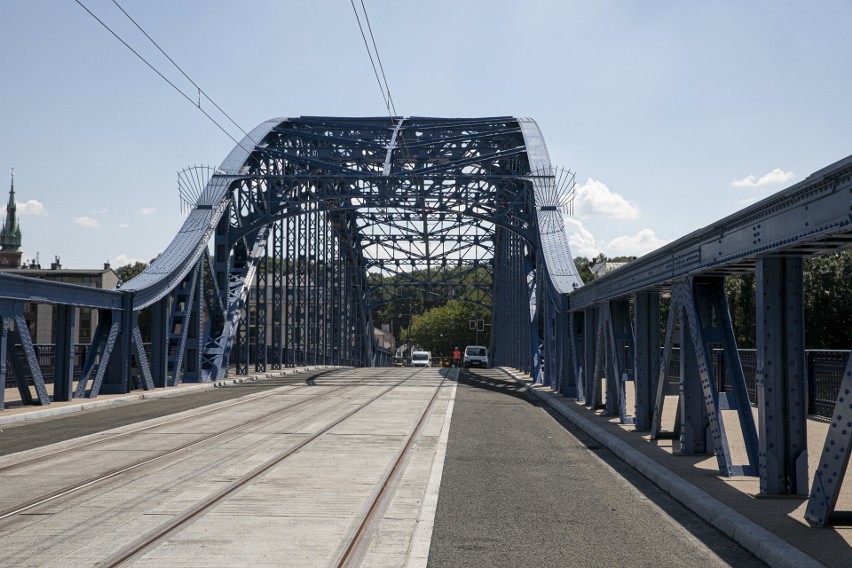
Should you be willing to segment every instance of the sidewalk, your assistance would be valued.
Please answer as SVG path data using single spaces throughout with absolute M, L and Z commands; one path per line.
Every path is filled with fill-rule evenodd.
M 552 408 L 582 429 L 683 504 L 771 566 L 811 566 L 852 567 L 852 526 L 838 526 L 822 529 L 810 527 L 803 518 L 807 499 L 792 497 L 759 497 L 759 479 L 755 477 L 726 478 L 719 475 L 714 455 L 693 456 L 678 454 L 673 450 L 679 446 L 678 440 L 651 440 L 647 432 L 636 431 L 632 425 L 620 425 L 618 417 L 602 416 L 600 411 L 593 411 L 541 385 L 533 385 L 528 377 L 517 371 L 503 369 Z M 825 422 L 808 419 L 809 473 L 816 470 L 829 425 Z M 744 443 L 732 424 L 728 429 L 730 449 L 735 463 L 743 463 L 745 459 Z M 841 511 L 852 510 L 852 482 L 848 482 L 842 490 L 835 510 Z M 677 404 L 666 404 L 670 413 Z
M 289 368 L 281 371 L 252 373 L 244 376 L 231 377 L 220 381 L 200 383 L 181 383 L 173 387 L 158 388 L 150 391 L 136 390 L 126 394 L 102 395 L 92 399 L 84 398 L 67 401 L 52 402 L 48 406 L 22 404 L 19 390 L 13 387 L 5 390 L 5 407 L 0 414 L 0 426 L 93 409 L 114 405 L 135 403 L 143 400 L 187 394 L 203 389 L 220 387 L 226 385 L 258 380 L 265 378 L 281 377 L 321 368 L 316 366 Z M 53 384 L 46 385 L 49 396 L 53 397 Z M 30 390 L 34 398 L 37 399 L 33 386 Z M 73 387 L 76 388 L 76 380 Z

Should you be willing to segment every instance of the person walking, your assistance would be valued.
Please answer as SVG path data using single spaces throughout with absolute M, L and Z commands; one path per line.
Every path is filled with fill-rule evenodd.
M 461 357 L 461 353 L 458 347 L 455 347 L 454 351 L 453 352 L 453 359 L 454 367 L 460 367 Z

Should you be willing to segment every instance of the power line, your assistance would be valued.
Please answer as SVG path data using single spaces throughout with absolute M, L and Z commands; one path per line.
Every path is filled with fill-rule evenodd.
M 223 110 L 207 93 L 203 91 L 197 83 L 191 79 L 188 75 L 160 46 L 127 12 L 116 0 L 111 0 L 119 9 L 145 36 L 183 75 L 197 90 L 200 96 L 202 95 L 218 109 L 231 123 L 245 135 L 251 139 L 248 133 Z M 257 145 L 257 141 L 251 140 Z M 197 106 L 200 106 L 200 100 Z
M 393 101 L 390 90 L 383 67 L 380 56 L 372 30 L 364 0 L 360 0 L 365 19 L 372 42 L 374 51 L 378 62 L 387 95 L 387 99 L 394 115 L 397 114 Z
M 393 116 L 396 112 L 391 110 L 392 108 L 391 102 L 388 95 L 385 94 L 385 89 L 379 76 L 375 61 L 363 28 L 359 14 L 355 5 L 354 0 L 350 0 L 364 43 L 365 47 L 367 50 L 368 54 L 383 100 L 388 111 L 389 115 Z M 376 56 L 378 59 L 378 52 L 376 52 Z M 366 18 L 366 10 L 365 12 L 365 20 Z
M 79 0 L 74 1 L 79 5 L 128 49 L 182 96 L 194 106 L 212 122 L 229 138 L 236 144 L 250 152 L 251 150 L 244 147 L 241 142 L 232 136 L 226 129 L 198 104 L 164 75 L 152 64 L 134 49 L 104 22 Z

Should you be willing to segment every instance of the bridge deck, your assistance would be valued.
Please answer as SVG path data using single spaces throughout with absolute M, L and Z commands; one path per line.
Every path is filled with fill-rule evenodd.
M 115 404 L 131 397 L 98 399 L 101 410 L 57 415 L 26 424 L 13 422 L 46 410 L 28 406 L 0 415 L 0 471 L 3 512 L 94 474 L 170 448 L 190 452 L 185 456 L 163 458 L 163 464 L 140 466 L 138 472 L 66 501 L 64 496 L 0 520 L 0 555 L 32 565 L 87 565 L 107 559 L 290 444 L 299 443 L 339 418 L 336 435 L 319 438 L 271 469 L 265 482 L 250 485 L 144 551 L 134 562 L 157 565 L 256 565 L 288 558 L 288 565 L 330 565 L 340 558 L 381 479 L 388 478 L 389 494 L 363 532 L 367 541 L 353 548 L 352 559 L 366 566 L 426 566 L 436 566 L 609 565 L 666 566 L 761 565 L 756 559 L 686 510 L 605 449 L 609 442 L 592 439 L 501 371 L 462 372 L 458 381 L 443 382 L 437 370 L 318 371 L 234 384 L 230 388 L 182 387 L 190 395 L 155 398 L 140 404 Z M 732 508 L 830 566 L 849 566 L 851 529 L 808 529 L 797 510 L 804 502 L 785 499 L 753 499 L 753 479 L 720 480 L 706 459 L 673 456 L 664 443 L 652 446 L 639 435 L 537 388 L 536 392 L 635 448 L 650 462 L 657 463 Z M 106 449 L 89 448 L 81 458 L 58 450 L 109 437 L 108 431 L 129 433 Z M 230 427 L 254 420 L 267 421 L 241 440 Z M 222 431 L 223 443 L 204 448 L 180 449 Z M 347 413 L 402 380 L 400 388 L 348 417 Z M 305 402 L 303 411 L 278 413 L 272 401 Z M 177 413 L 191 409 L 192 428 L 171 423 Z M 401 459 L 398 475 L 391 471 L 396 454 L 407 445 L 417 450 Z M 439 394 L 418 431 L 418 418 L 429 405 L 430 392 Z M 81 402 L 46 409 L 54 415 Z M 254 400 L 231 409 L 233 401 Z M 12 466 L 36 458 L 30 465 Z

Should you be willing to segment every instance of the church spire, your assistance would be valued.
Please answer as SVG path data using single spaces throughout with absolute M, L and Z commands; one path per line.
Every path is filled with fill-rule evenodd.
M 19 250 L 21 245 L 22 240 L 20 227 L 16 215 L 16 206 L 14 186 L 14 169 L 12 169 L 11 176 L 11 185 L 8 202 L 6 208 L 6 216 L 0 234 L 0 250 L 14 252 Z

